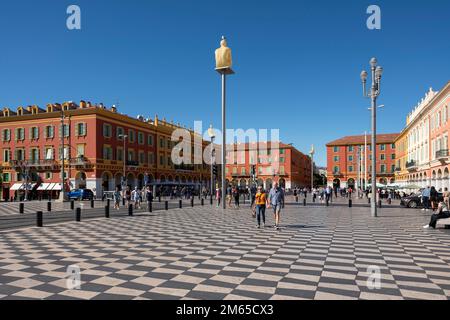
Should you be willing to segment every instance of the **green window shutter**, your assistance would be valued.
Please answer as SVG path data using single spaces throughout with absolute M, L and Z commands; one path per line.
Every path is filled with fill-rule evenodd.
M 33 133 L 32 130 L 33 132 L 33 127 L 30 127 L 29 130 L 29 135 L 30 141 L 33 137 Z
M 75 136 L 79 136 L 80 135 L 79 132 L 79 128 L 80 124 L 78 123 L 75 127 Z
M 62 127 L 63 126 L 59 125 L 59 137 L 62 137 Z
M 86 136 L 87 134 L 87 123 L 83 123 L 83 135 Z

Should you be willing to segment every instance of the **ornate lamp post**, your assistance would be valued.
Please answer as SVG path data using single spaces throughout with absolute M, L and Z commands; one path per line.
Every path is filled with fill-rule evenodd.
M 372 190 L 371 213 L 372 217 L 377 217 L 376 197 L 377 193 L 376 180 L 377 182 L 376 175 L 376 119 L 377 99 L 380 94 L 380 90 L 381 78 L 383 72 L 383 68 L 381 66 L 377 66 L 377 59 L 373 57 L 370 61 L 372 77 L 372 83 L 371 88 L 368 93 L 366 89 L 366 85 L 368 74 L 366 71 L 362 71 L 360 76 L 363 84 L 363 96 L 371 99 L 372 129 L 371 145 L 372 153 L 372 165 L 371 184 Z
M 215 53 L 216 66 L 215 70 L 221 75 L 222 83 L 222 155 L 221 153 L 222 161 L 222 169 L 221 173 L 222 187 L 222 199 L 223 209 L 227 208 L 226 207 L 226 181 L 225 177 L 226 159 L 226 76 L 234 74 L 234 71 L 231 69 L 232 65 L 231 49 L 227 46 L 227 42 L 224 36 L 222 36 L 221 47 L 216 50 Z

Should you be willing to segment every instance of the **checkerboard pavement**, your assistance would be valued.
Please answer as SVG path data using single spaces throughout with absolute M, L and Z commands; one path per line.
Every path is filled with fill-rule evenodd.
M 209 206 L 180 209 L 136 216 L 63 223 L 41 228 L 29 228 L 0 232 L 0 299 L 284 299 L 448 299 L 450 295 L 450 230 L 425 230 L 420 227 L 430 218 L 420 211 L 395 208 L 382 208 L 378 219 L 370 218 L 369 208 L 339 206 L 325 207 L 302 206 L 291 204 L 284 209 L 280 231 L 270 227 L 273 222 L 271 213 L 267 213 L 268 227 L 258 230 L 248 208 L 223 211 Z M 69 265 L 77 265 L 81 270 L 81 290 L 69 290 L 66 285 L 67 269 Z M 377 265 L 381 271 L 381 289 L 367 288 L 367 266 Z

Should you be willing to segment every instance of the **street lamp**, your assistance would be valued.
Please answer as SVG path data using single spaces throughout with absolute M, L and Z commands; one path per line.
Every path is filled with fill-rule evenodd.
M 311 194 L 313 197 L 313 192 L 314 176 L 314 164 L 313 157 L 315 152 L 314 147 L 314 145 L 312 145 L 311 148 L 310 153 L 309 151 L 311 158 Z
M 222 169 L 221 173 L 222 187 L 222 199 L 223 209 L 226 209 L 226 181 L 225 177 L 226 159 L 226 76 L 234 74 L 234 72 L 231 67 L 232 67 L 232 63 L 231 50 L 227 45 L 226 39 L 223 35 L 220 45 L 221 47 L 216 50 L 215 53 L 216 66 L 215 70 L 221 75 L 222 83 L 222 155 L 221 153 L 222 161 Z
M 65 190 L 64 186 L 65 176 L 65 172 L 64 167 L 65 163 L 65 156 L 64 135 L 65 131 L 64 124 L 65 117 L 64 112 L 64 107 L 62 107 L 61 110 L 61 161 L 61 182 L 60 201 L 64 203 L 65 197 Z
M 126 161 L 127 163 L 126 156 L 126 140 L 128 137 L 128 135 L 122 134 L 121 133 L 118 137 L 123 139 L 123 172 L 122 187 L 122 191 L 125 192 L 126 176 Z
M 211 173 L 210 192 L 211 192 L 210 196 L 212 200 L 213 195 L 214 189 L 213 190 L 214 184 L 213 167 L 215 163 L 214 158 L 215 160 L 215 151 L 214 146 L 215 132 L 212 126 L 211 124 L 210 127 L 208 130 L 208 136 L 210 137 L 211 141 Z
M 371 148 L 372 146 L 372 173 L 371 182 L 372 190 L 371 213 L 372 217 L 377 217 L 376 197 L 377 193 L 376 180 L 376 108 L 377 98 L 380 94 L 380 86 L 383 68 L 377 65 L 377 59 L 373 57 L 370 61 L 372 77 L 372 83 L 371 88 L 368 93 L 366 89 L 366 85 L 368 74 L 366 71 L 362 71 L 360 76 L 362 81 L 363 87 L 363 96 L 371 99 L 372 129 Z

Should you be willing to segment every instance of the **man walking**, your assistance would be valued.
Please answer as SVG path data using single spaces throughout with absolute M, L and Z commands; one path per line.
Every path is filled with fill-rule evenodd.
M 284 203 L 284 194 L 283 190 L 279 187 L 277 182 L 275 182 L 273 188 L 270 190 L 269 195 L 268 207 L 272 206 L 273 208 L 274 215 L 275 221 L 275 226 L 274 226 L 278 231 L 279 229 L 280 217 L 281 210 Z
M 427 186 L 422 192 L 422 200 L 424 208 L 423 207 L 422 211 L 429 211 L 429 202 L 431 191 L 430 186 Z

